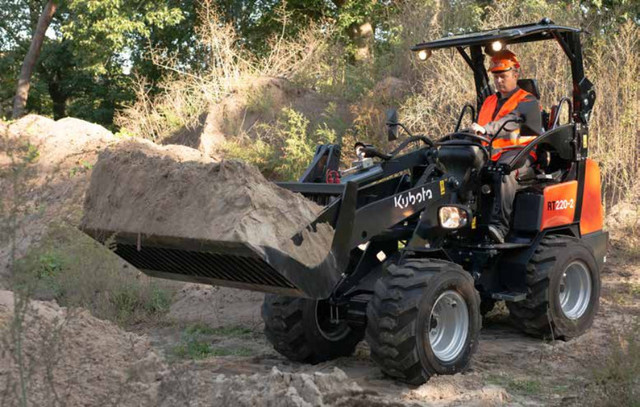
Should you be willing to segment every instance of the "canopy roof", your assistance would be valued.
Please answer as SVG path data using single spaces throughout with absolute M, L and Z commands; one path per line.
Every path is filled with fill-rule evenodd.
M 486 46 L 495 41 L 500 41 L 506 44 L 520 43 L 554 39 L 554 34 L 569 32 L 576 33 L 582 32 L 581 29 L 556 25 L 549 19 L 545 18 L 538 23 L 507 27 L 503 27 L 495 29 L 466 34 L 448 36 L 437 40 L 421 43 L 416 45 L 411 48 L 412 51 L 417 51 L 425 49 L 436 49 L 453 47 L 482 46 Z

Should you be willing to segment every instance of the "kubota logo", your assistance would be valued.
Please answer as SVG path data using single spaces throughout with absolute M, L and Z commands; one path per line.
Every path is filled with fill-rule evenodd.
M 423 202 L 432 198 L 433 192 L 429 189 L 425 189 L 424 186 L 421 190 L 416 193 L 410 192 L 394 197 L 394 207 L 402 209 L 414 204 Z

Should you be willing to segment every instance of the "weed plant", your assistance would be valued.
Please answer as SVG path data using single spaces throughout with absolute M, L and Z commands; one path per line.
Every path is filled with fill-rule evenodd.
M 630 320 L 630 324 L 613 333 L 608 351 L 603 358 L 597 358 L 591 363 L 590 370 L 593 380 L 591 384 L 586 388 L 583 397 L 584 404 L 591 406 L 613 407 L 624 406 L 636 407 L 640 406 L 640 320 L 635 318 Z

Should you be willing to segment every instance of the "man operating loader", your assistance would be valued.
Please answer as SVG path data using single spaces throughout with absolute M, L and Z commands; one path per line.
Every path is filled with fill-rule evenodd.
M 514 158 L 518 151 L 510 150 L 508 147 L 526 145 L 539 135 L 542 129 L 541 109 L 538 101 L 534 95 L 518 87 L 517 83 L 520 73 L 520 65 L 515 54 L 507 50 L 497 52 L 491 57 L 489 69 L 492 75 L 497 93 L 486 98 L 478 114 L 478 122 L 472 124 L 471 130 L 481 135 L 488 134 L 493 135 L 500 131 L 493 143 L 494 153 L 492 160 L 500 162 L 509 162 Z M 513 204 L 517 187 L 516 175 L 531 166 L 534 157 L 530 156 L 520 169 L 512 171 L 509 175 L 503 177 L 492 212 L 489 233 L 492 239 L 498 243 L 503 243 L 509 228 L 509 221 L 513 208 Z M 523 119 L 520 123 L 514 120 Z

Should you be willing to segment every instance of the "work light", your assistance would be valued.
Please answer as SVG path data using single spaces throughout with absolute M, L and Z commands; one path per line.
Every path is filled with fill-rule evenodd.
M 503 49 L 503 45 L 500 41 L 496 41 L 491 44 L 491 48 L 493 52 L 497 52 Z
M 463 227 L 467 225 L 469 216 L 467 211 L 459 207 L 453 206 L 441 206 L 438 212 L 439 216 L 439 220 L 440 226 L 446 229 L 457 229 Z
M 418 51 L 418 59 L 422 61 L 424 61 L 428 59 L 430 55 L 431 54 L 429 50 L 423 50 L 425 49 Z

